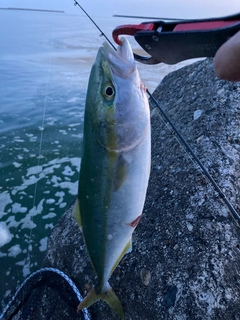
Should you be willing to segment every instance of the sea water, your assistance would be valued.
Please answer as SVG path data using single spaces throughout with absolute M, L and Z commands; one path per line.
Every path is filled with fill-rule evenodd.
M 91 22 L 83 15 L 73 15 L 39 12 L 0 10 L 0 175 L 0 300 L 5 299 L 11 290 L 15 289 L 29 274 L 40 268 L 47 242 L 48 235 L 77 193 L 78 179 L 81 154 L 84 106 L 89 74 L 98 49 L 104 40 Z M 153 91 L 165 74 L 179 67 L 162 65 L 154 66 L 138 65 L 141 77 L 148 89 Z M 129 20 L 110 17 L 94 19 L 110 39 L 113 28 L 121 24 L 130 23 Z M 131 23 L 140 23 L 133 19 Z

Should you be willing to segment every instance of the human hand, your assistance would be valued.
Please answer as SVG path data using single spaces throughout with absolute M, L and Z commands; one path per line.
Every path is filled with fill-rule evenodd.
M 240 81 L 240 31 L 237 33 L 221 46 L 218 50 L 215 56 L 214 61 L 214 68 L 217 76 L 222 79 L 232 81 Z

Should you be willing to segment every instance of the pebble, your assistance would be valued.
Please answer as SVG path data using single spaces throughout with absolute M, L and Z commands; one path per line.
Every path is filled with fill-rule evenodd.
M 193 230 L 193 226 L 190 222 L 186 222 L 187 226 L 187 229 L 191 232 Z
M 150 282 L 151 278 L 151 274 L 149 270 L 147 270 L 144 268 L 142 268 L 140 272 L 140 276 L 142 281 L 144 285 L 148 286 Z
M 217 92 L 218 95 L 220 95 L 225 91 L 222 87 L 222 89 L 219 89 Z
M 195 111 L 193 117 L 194 120 L 196 120 L 202 115 L 203 111 L 199 109 Z
M 198 143 L 203 139 L 204 135 L 200 135 L 202 136 L 199 136 L 196 140 L 197 144 Z
M 158 115 L 158 111 L 157 108 L 154 108 L 151 112 L 150 117 L 151 115 L 151 119 L 152 118 Z

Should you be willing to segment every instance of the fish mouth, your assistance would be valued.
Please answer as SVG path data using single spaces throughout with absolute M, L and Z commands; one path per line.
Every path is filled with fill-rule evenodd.
M 136 67 L 135 66 L 135 62 L 132 50 L 130 44 L 127 39 L 123 37 L 122 39 L 121 37 L 122 45 L 117 47 L 117 50 L 114 50 L 107 42 L 103 43 L 103 45 L 101 48 L 101 53 L 102 55 L 107 61 L 111 71 L 117 76 L 124 79 L 128 77 L 131 73 L 133 73 Z

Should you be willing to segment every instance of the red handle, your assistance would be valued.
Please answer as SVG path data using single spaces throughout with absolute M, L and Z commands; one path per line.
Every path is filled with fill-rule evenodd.
M 229 21 L 198 21 L 194 22 L 192 21 L 188 23 L 185 22 L 176 24 L 176 25 L 172 31 L 174 32 L 181 31 L 187 31 L 204 30 L 208 30 L 227 27 L 233 25 L 240 22 L 238 21 L 240 20 L 231 20 Z M 127 35 L 135 36 L 136 32 L 141 31 L 152 31 L 156 29 L 155 23 L 142 23 L 144 24 L 134 25 L 122 25 L 117 27 L 113 30 L 112 35 L 114 40 L 118 45 L 122 45 L 122 43 L 120 39 L 119 40 L 119 36 L 124 34 Z
M 119 39 L 119 35 L 123 35 L 123 34 L 127 35 L 131 35 L 134 36 L 136 32 L 141 31 L 150 31 L 154 30 L 154 23 L 146 23 L 148 24 L 130 25 L 123 25 L 115 28 L 112 33 L 112 36 L 114 40 L 118 45 L 122 45 L 122 41 Z

